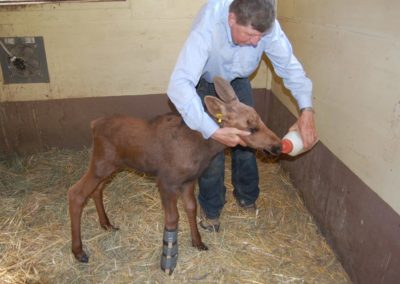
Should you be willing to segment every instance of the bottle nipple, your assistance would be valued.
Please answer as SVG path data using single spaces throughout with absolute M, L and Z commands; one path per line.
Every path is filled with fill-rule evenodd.
M 290 153 L 293 149 L 293 143 L 288 139 L 283 139 L 281 142 L 282 149 L 281 150 L 282 153 L 286 154 Z

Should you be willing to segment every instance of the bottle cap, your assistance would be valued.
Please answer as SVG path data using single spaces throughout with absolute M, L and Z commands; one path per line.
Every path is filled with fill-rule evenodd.
M 285 154 L 289 153 L 293 150 L 293 146 L 292 142 L 288 139 L 284 139 L 281 141 L 281 145 L 282 147 L 281 152 Z

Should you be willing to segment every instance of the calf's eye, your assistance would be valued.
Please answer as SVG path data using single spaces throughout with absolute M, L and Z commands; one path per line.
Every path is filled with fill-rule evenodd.
M 250 133 L 253 134 L 257 132 L 259 130 L 256 128 L 249 128 Z

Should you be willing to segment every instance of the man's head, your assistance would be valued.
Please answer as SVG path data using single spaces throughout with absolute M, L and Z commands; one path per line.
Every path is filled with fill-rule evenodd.
M 275 19 L 275 0 L 235 0 L 230 4 L 228 22 L 231 29 L 232 37 L 234 42 L 239 45 L 256 45 L 264 34 L 272 27 Z

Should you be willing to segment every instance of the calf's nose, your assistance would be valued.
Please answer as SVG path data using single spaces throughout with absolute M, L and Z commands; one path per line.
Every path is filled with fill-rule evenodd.
M 281 145 L 279 144 L 280 145 L 275 145 L 271 147 L 271 154 L 276 156 L 280 155 L 281 151 Z

